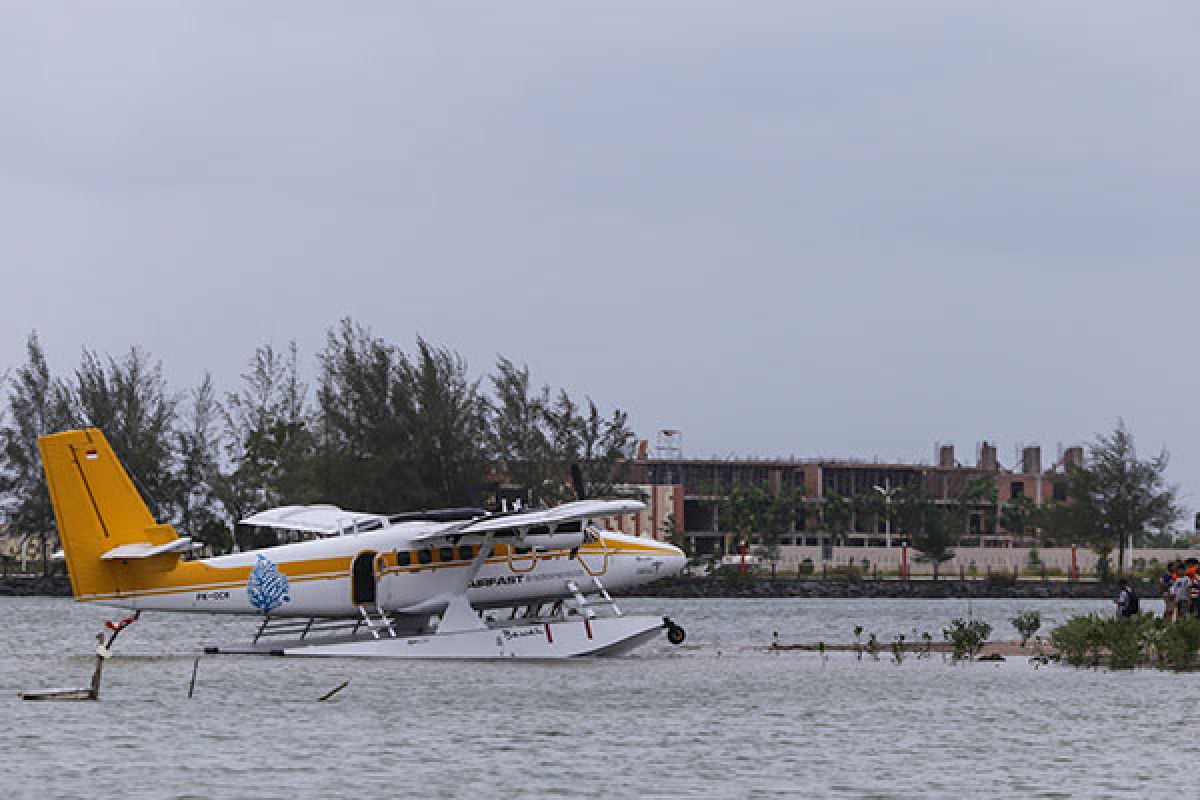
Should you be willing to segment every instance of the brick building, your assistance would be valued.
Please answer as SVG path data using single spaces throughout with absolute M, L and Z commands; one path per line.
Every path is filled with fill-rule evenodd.
M 971 540 L 979 547 L 1009 547 L 1026 542 L 1000 525 L 1000 513 L 1005 505 L 1024 495 L 1038 506 L 1053 499 L 1056 478 L 1068 463 L 1083 463 L 1082 447 L 1068 448 L 1057 462 L 1043 469 L 1040 446 L 1024 447 L 1018 463 L 1009 469 L 1000 464 L 994 445 L 984 442 L 978 446 L 974 463 L 966 466 L 956 459 L 953 445 L 938 446 L 936 463 L 884 463 L 839 459 L 687 459 L 680 457 L 654 458 L 640 457 L 625 464 L 626 491 L 644 496 L 648 506 L 645 512 L 610 522 L 624 532 L 664 539 L 672 523 L 688 540 L 694 553 L 707 554 L 731 551 L 733 532 L 720 529 L 719 497 L 735 485 L 767 486 L 773 491 L 796 489 L 808 499 L 818 501 L 830 490 L 849 498 L 906 486 L 940 502 L 953 501 L 969 482 L 982 477 L 995 486 L 996 501 L 978 504 L 969 515 L 964 545 Z M 859 513 L 852 516 L 845 543 L 851 547 L 901 547 L 904 538 L 891 532 L 884 513 Z M 781 543 L 786 546 L 816 546 L 822 543 L 816 522 L 800 513 Z

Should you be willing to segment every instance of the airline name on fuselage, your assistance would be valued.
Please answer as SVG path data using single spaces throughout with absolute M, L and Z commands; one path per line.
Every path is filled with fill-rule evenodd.
M 478 578 L 470 582 L 468 588 L 475 589 L 503 585 L 517 585 L 523 583 L 524 575 L 510 575 L 504 576 Z
M 502 634 L 505 640 L 509 640 L 531 636 L 545 636 L 544 628 L 540 627 L 528 628 L 514 630 L 502 629 Z

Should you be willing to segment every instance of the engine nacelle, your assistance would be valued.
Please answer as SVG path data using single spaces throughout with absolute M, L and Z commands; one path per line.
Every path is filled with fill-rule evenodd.
M 581 532 L 573 532 L 571 533 L 550 533 L 540 534 L 528 533 L 523 537 L 517 537 L 516 542 L 517 546 L 533 547 L 545 550 L 575 550 L 581 547 L 585 541 L 585 534 Z

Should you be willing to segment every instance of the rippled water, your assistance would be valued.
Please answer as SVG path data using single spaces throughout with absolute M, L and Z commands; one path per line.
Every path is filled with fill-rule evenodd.
M 3 797 L 255 798 L 407 796 L 438 797 L 920 797 L 1004 796 L 1045 797 L 1178 795 L 1181 770 L 1198 755 L 1189 731 L 1200 674 L 1034 669 L 1023 661 L 955 666 L 940 659 L 872 662 L 841 653 L 824 661 L 814 653 L 762 651 L 776 630 L 782 641 L 850 642 L 855 623 L 886 640 L 916 628 L 934 633 L 969 609 L 964 600 L 625 600 L 625 609 L 669 614 L 689 629 L 686 646 L 653 645 L 630 657 L 557 663 L 401 662 L 223 656 L 202 658 L 195 699 L 186 698 L 195 646 L 245 638 L 250 624 L 223 618 L 148 615 L 121 636 L 98 703 L 23 703 L 15 696 L 20 689 L 87 684 L 93 660 L 83 655 L 108 612 L 53 598 L 3 598 L 5 626 L 0 634 L 0 704 L 5 722 Z M 1079 611 L 1112 609 L 1107 601 L 975 600 L 968 612 L 995 625 L 994 638 L 1015 638 L 1007 619 L 1027 607 L 1059 620 Z M 315 699 L 347 678 L 350 686 L 326 704 Z

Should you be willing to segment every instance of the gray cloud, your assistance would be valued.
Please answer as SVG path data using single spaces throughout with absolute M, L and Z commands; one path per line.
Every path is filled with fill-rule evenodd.
M 934 441 L 998 440 L 1002 460 L 1017 442 L 1076 442 L 1125 417 L 1144 447 L 1172 446 L 1175 478 L 1188 490 L 1200 477 L 1200 446 L 1193 422 L 1197 229 L 1190 219 L 1198 190 L 1195 9 L 1184 3 L 905 4 L 620 2 L 602 4 L 305 4 L 5 5 L 0 33 L 0 243 L 8 308 L 0 323 L 3 367 L 19 363 L 24 334 L 38 328 L 58 370 L 74 366 L 81 345 L 115 351 L 139 341 L 161 357 L 176 384 L 193 383 L 207 367 L 228 387 L 257 343 L 296 338 L 310 355 L 333 320 L 348 314 L 400 342 L 420 334 L 458 348 L 481 370 L 500 352 L 529 362 L 538 376 L 629 408 L 641 431 L 680 426 L 692 453 L 822 454 L 930 458 Z

